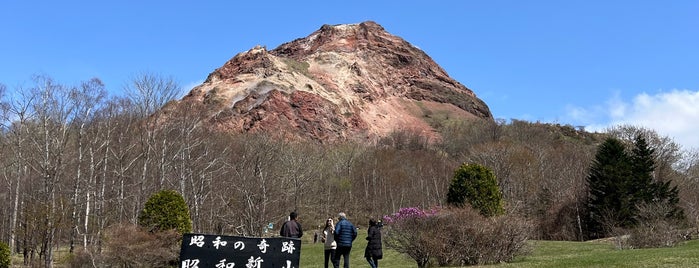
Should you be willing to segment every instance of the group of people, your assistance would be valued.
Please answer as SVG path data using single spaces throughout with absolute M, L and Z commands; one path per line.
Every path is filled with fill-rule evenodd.
M 336 225 L 331 217 L 327 219 L 321 236 L 321 240 L 324 244 L 324 267 L 327 268 L 330 262 L 334 268 L 339 268 L 340 258 L 344 259 L 344 268 L 349 268 L 350 262 L 350 252 L 352 248 L 352 244 L 357 236 L 357 229 L 348 219 L 344 212 L 338 213 L 338 221 Z M 366 240 L 368 240 L 364 255 L 369 264 L 373 268 L 378 267 L 378 261 L 383 258 L 380 226 L 375 219 L 370 219 Z M 295 238 L 301 238 L 303 234 L 301 225 L 297 220 L 297 212 L 291 212 L 289 221 L 284 222 L 280 231 L 280 236 Z

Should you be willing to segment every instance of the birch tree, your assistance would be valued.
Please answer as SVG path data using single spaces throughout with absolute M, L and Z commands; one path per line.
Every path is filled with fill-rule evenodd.
M 95 169 L 94 154 L 90 154 L 94 149 L 94 143 L 99 142 L 93 136 L 92 139 L 86 140 L 86 125 L 94 122 L 94 112 L 99 106 L 106 93 L 103 82 L 96 78 L 84 82 L 78 87 L 70 90 L 68 97 L 74 106 L 74 110 L 73 127 L 77 128 L 76 133 L 75 140 L 77 155 L 72 195 L 72 204 L 71 221 L 72 225 L 69 246 L 69 252 L 73 253 L 75 241 L 79 233 L 82 233 L 83 239 L 83 248 L 87 248 L 87 241 L 89 221 L 91 214 L 92 205 L 94 201 L 94 182 L 96 173 Z M 79 211 L 81 204 L 83 207 L 83 218 L 79 219 Z M 87 168 L 87 174 L 83 174 L 84 168 Z M 85 160 L 87 156 L 91 160 Z M 82 219 L 82 227 L 80 222 Z
M 43 76 L 38 76 L 34 79 L 36 86 L 31 91 L 31 110 L 36 116 L 31 128 L 25 128 L 25 134 L 28 138 L 30 154 L 25 162 L 29 167 L 41 177 L 41 186 L 39 199 L 43 217 L 40 255 L 44 259 L 44 267 L 53 267 L 53 251 L 56 241 L 56 233 L 58 226 L 62 207 L 57 207 L 58 189 L 64 181 L 68 143 L 72 134 L 69 127 L 75 117 L 75 105 L 69 97 L 69 89 L 55 82 L 50 78 Z
M 20 247 L 26 249 L 26 245 L 17 246 L 16 243 L 19 239 L 18 235 L 20 231 L 18 228 L 18 223 L 20 215 L 20 211 L 24 210 L 22 206 L 26 203 L 21 201 L 26 198 L 27 193 L 23 191 L 25 184 L 29 183 L 29 167 L 25 162 L 27 157 L 28 139 L 26 135 L 29 122 L 34 121 L 34 114 L 31 109 L 33 97 L 21 88 L 17 88 L 12 97 L 8 99 L 3 105 L 4 109 L 3 118 L 3 128 L 5 131 L 7 144 L 12 157 L 5 158 L 6 169 L 4 175 L 7 180 L 11 190 L 11 204 L 9 245 L 12 250 Z M 31 257 L 25 254 L 25 265 Z
M 173 100 L 180 94 L 181 88 L 171 77 L 166 77 L 156 74 L 142 73 L 133 78 L 124 88 L 127 97 L 135 107 L 135 111 L 137 115 L 144 120 L 142 133 L 140 137 L 140 158 L 141 170 L 140 181 L 135 203 L 130 212 L 130 221 L 134 224 L 137 220 L 137 215 L 142 204 L 149 194 L 145 188 L 153 184 L 146 183 L 150 177 L 156 177 L 159 182 L 158 186 L 163 187 L 165 177 L 164 170 L 167 146 L 166 139 L 159 134 L 157 126 L 159 122 L 157 110 L 164 106 L 168 102 Z

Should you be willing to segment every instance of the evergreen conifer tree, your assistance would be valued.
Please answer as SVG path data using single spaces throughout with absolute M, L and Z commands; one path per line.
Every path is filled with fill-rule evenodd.
M 630 192 L 634 194 L 634 203 L 639 202 L 644 202 L 648 203 L 652 202 L 656 194 L 656 188 L 653 182 L 653 173 L 655 169 L 655 163 L 653 157 L 654 149 L 650 148 L 644 137 L 640 134 L 635 137 L 631 156 L 633 172 L 633 180 L 630 182 L 631 186 Z
M 677 186 L 671 186 L 671 180 L 663 181 L 653 179 L 653 173 L 655 169 L 654 153 L 654 149 L 650 148 L 645 138 L 639 134 L 634 138 L 634 147 L 632 151 L 634 173 L 636 180 L 636 186 L 637 192 L 636 199 L 640 202 L 644 202 L 648 204 L 655 203 L 665 205 L 669 210 L 665 216 L 668 219 L 680 220 L 684 218 L 684 212 L 678 205 L 679 201 L 678 190 Z
M 588 213 L 588 233 L 592 238 L 603 237 L 609 231 L 608 228 L 614 226 L 627 227 L 632 225 L 632 221 L 634 214 L 632 210 L 633 205 L 631 196 L 629 194 L 629 183 L 633 175 L 631 158 L 626 154 L 624 145 L 620 140 L 613 138 L 609 138 L 600 145 L 587 178 L 587 182 L 589 189 L 589 194 L 587 202 Z
M 655 180 L 653 173 L 655 169 L 654 150 L 648 144 L 642 135 L 637 135 L 634 140 L 630 155 L 626 149 L 624 143 L 615 138 L 608 138 L 599 147 L 587 178 L 589 193 L 587 201 L 588 216 L 587 223 L 589 237 L 594 238 L 606 236 L 612 227 L 632 228 L 638 224 L 638 209 L 640 205 L 655 204 L 662 204 L 668 207 L 667 218 L 682 219 L 684 214 L 677 205 L 679 201 L 677 187 L 671 187 L 670 181 Z

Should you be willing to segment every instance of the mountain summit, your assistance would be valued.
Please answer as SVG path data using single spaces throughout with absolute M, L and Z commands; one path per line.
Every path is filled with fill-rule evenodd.
M 287 138 L 302 138 L 326 142 L 371 140 L 388 135 L 394 131 L 410 131 L 432 138 L 440 138 L 434 126 L 437 121 L 452 118 L 481 118 L 492 121 L 492 116 L 486 104 L 469 89 L 453 79 L 424 52 L 401 38 L 390 34 L 375 22 L 368 21 L 359 24 L 325 25 L 308 36 L 283 44 L 272 50 L 259 46 L 238 54 L 210 74 L 204 83 L 194 88 L 179 103 L 193 102 L 204 105 L 206 121 L 218 130 L 244 132 L 265 132 Z

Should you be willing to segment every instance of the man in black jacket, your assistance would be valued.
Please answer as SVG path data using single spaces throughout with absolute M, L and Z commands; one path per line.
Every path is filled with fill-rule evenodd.
M 303 236 L 303 232 L 301 224 L 297 222 L 297 214 L 294 210 L 294 212 L 291 212 L 289 216 L 289 220 L 285 222 L 282 226 L 280 230 L 280 235 L 284 237 L 296 238 L 300 238 Z

